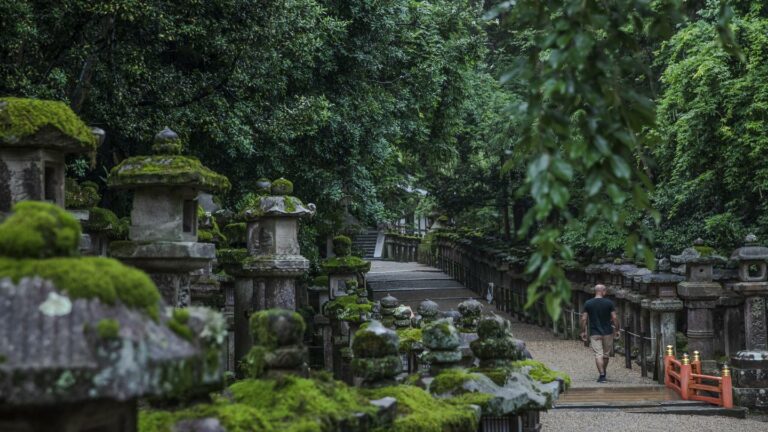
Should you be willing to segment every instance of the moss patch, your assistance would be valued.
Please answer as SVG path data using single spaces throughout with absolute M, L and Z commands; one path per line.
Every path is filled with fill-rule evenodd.
M 187 309 L 178 308 L 173 310 L 171 317 L 167 324 L 170 329 L 175 333 L 186 340 L 191 341 L 194 337 L 191 329 L 188 325 L 190 315 Z
M 95 150 L 97 146 L 97 141 L 89 127 L 63 102 L 9 97 L 2 97 L 0 101 L 0 140 L 12 143 L 34 134 L 44 127 L 48 126 L 52 127 L 81 144 L 84 150 Z
M 371 270 L 371 263 L 356 256 L 345 256 L 343 257 L 335 257 L 324 260 L 321 264 L 323 271 L 330 274 L 347 273 L 355 273 L 360 272 L 365 273 Z
M 513 368 L 517 368 L 530 367 L 528 373 L 531 378 L 543 383 L 549 383 L 558 380 L 562 380 L 567 388 L 571 386 L 571 380 L 570 376 L 563 372 L 554 370 L 551 369 L 539 361 L 531 360 L 522 360 L 511 363 Z
M 105 319 L 107 318 L 99 320 L 96 326 L 96 330 L 98 335 L 101 339 L 114 339 L 118 338 L 119 334 L 120 325 L 118 321 L 114 319 Z
M 227 178 L 205 167 L 197 158 L 186 156 L 139 156 L 128 158 L 112 169 L 108 178 L 108 186 L 113 187 L 126 187 L 148 185 L 191 185 L 215 192 L 228 190 L 231 186 Z
M 98 185 L 96 183 L 88 181 L 78 184 L 73 178 L 66 178 L 65 183 L 65 207 L 68 209 L 87 209 L 96 206 L 99 202 L 101 198 Z
M 241 264 L 244 260 L 250 256 L 247 249 L 217 249 L 216 252 L 217 259 L 220 264 Z
M 250 317 L 250 327 L 253 340 L 255 345 L 259 345 L 269 349 L 273 349 L 278 347 L 296 343 L 301 341 L 306 329 L 306 325 L 301 315 L 297 312 L 280 309 L 270 309 L 257 312 Z M 280 331 L 276 331 L 279 326 Z
M 292 182 L 284 178 L 280 178 L 275 180 L 271 184 L 271 191 L 273 195 L 290 195 L 293 191 L 294 187 Z
M 313 280 L 313 285 L 316 286 L 324 287 L 328 287 L 329 283 L 329 277 L 326 275 L 322 275 L 315 277 Z
M 422 342 L 422 330 L 419 328 L 404 328 L 402 329 L 397 329 L 396 331 L 399 337 L 400 341 L 400 347 L 399 345 L 400 352 L 406 353 L 411 351 L 414 347 L 415 344 Z
M 381 427 L 373 430 L 377 432 L 393 431 L 398 432 L 473 432 L 477 430 L 479 418 L 477 412 L 468 406 L 458 403 L 451 403 L 445 400 L 436 399 L 424 390 L 414 386 L 401 385 L 362 391 L 372 399 L 379 399 L 385 397 L 395 397 L 398 402 L 398 415 L 392 427 Z
M 62 257 L 77 255 L 81 231 L 79 222 L 64 210 L 52 204 L 38 201 L 22 201 L 13 206 L 11 215 L 6 218 L 0 226 L 0 256 L 19 258 L 48 258 L 57 256 Z
M 94 207 L 89 210 L 90 213 L 89 218 L 83 225 L 86 231 L 97 232 L 110 231 L 110 237 L 114 238 L 118 237 L 122 237 L 123 234 L 127 234 L 128 227 L 124 225 L 118 217 L 111 210 L 98 207 Z
M 99 257 L 86 257 L 80 258 L 18 259 L 0 258 L 0 278 L 8 277 L 17 282 L 22 278 L 37 276 L 52 281 L 56 287 L 65 292 L 72 298 L 96 298 L 105 303 L 112 305 L 118 300 L 128 307 L 141 309 L 154 319 L 158 319 L 160 294 L 149 276 L 139 270 L 126 266 L 114 259 Z
M 466 392 L 462 387 L 465 382 L 470 381 L 479 377 L 478 373 L 472 373 L 460 368 L 453 368 L 451 369 L 444 370 L 437 375 L 431 383 L 429 389 L 430 393 L 437 395 L 451 393 L 460 394 Z
M 340 296 L 326 304 L 326 313 L 331 316 L 339 320 L 351 322 L 361 322 L 361 314 L 371 314 L 373 304 L 369 301 L 361 304 L 357 303 L 358 299 L 357 295 L 351 294 L 353 295 Z
M 323 376 L 312 379 L 286 376 L 278 380 L 245 380 L 237 382 L 229 387 L 230 398 L 216 397 L 211 404 L 200 405 L 181 411 L 174 412 L 160 411 L 141 411 L 139 417 L 139 431 L 144 432 L 164 432 L 172 430 L 174 424 L 180 420 L 210 417 L 217 418 L 228 431 L 245 431 L 330 432 L 340 430 L 342 421 L 355 423 L 354 413 L 375 414 L 376 408 L 368 404 L 368 400 L 352 388 Z

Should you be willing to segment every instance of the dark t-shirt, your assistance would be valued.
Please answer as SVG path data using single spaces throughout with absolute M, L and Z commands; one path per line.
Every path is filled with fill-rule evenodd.
M 614 303 L 610 300 L 606 298 L 592 298 L 585 303 L 584 310 L 588 314 L 590 331 L 590 335 L 609 335 L 613 333 L 611 318 L 612 313 L 615 309 Z

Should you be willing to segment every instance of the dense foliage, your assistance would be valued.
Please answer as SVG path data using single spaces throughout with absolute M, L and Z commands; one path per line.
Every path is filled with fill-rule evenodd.
M 700 236 L 725 255 L 749 230 L 767 238 L 765 194 L 768 182 L 764 152 L 767 142 L 766 43 L 768 8 L 762 1 L 583 0 L 430 0 L 282 0 L 267 2 L 228 0 L 163 2 L 155 0 L 60 1 L 0 0 L 0 96 L 26 96 L 66 101 L 89 124 L 104 128 L 108 135 L 91 170 L 85 160 L 70 162 L 71 174 L 103 184 L 107 170 L 129 157 L 148 153 L 152 135 L 169 125 L 188 143 L 187 153 L 230 178 L 233 188 L 222 200 L 234 209 L 260 177 L 293 179 L 297 197 L 318 204 L 318 217 L 302 226 L 304 253 L 317 259 L 311 245 L 356 217 L 367 225 L 395 220 L 412 211 L 446 215 L 451 222 L 477 232 L 535 246 L 527 270 L 534 275 L 532 302 L 542 295 L 553 315 L 570 290 L 563 277 L 562 262 L 626 252 L 652 262 L 654 255 L 676 253 Z M 126 215 L 126 198 L 107 192 L 101 204 Z

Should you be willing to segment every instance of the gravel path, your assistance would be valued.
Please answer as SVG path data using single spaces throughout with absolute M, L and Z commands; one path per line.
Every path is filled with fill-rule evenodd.
M 667 414 L 660 415 L 654 414 L 640 414 L 617 411 L 604 411 L 551 410 L 541 415 L 542 430 L 548 432 L 598 431 L 623 432 L 671 431 L 688 432 L 727 432 L 768 431 L 768 424 L 749 419 L 744 420 L 715 416 L 698 416 Z
M 624 365 L 624 357 L 618 356 L 609 359 L 607 374 L 608 383 L 598 384 L 596 380 L 598 376 L 593 353 L 589 347 L 585 347 L 583 342 L 571 340 L 563 340 L 555 338 L 549 330 L 533 325 L 513 321 L 512 330 L 515 337 L 524 341 L 534 359 L 541 361 L 551 368 L 565 372 L 571 377 L 573 387 L 652 385 L 656 383 L 650 378 L 644 378 L 640 376 L 639 366 L 634 365 L 632 370 L 626 369 Z

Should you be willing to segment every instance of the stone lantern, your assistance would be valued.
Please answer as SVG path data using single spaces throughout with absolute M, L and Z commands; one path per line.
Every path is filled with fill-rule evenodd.
M 703 240 L 697 239 L 693 247 L 686 248 L 680 255 L 670 257 L 673 263 L 685 265 L 686 281 L 678 283 L 677 293 L 684 300 L 687 311 L 687 328 L 688 346 L 691 351 L 699 351 L 704 363 L 714 358 L 714 343 L 713 310 L 717 305 L 717 301 L 723 292 L 721 284 L 713 281 L 713 265 L 726 261 L 722 258 L 713 254 L 711 248 L 704 246 Z
M 766 297 L 768 297 L 768 271 L 766 262 L 768 258 L 768 248 L 757 245 L 757 238 L 751 234 L 746 237 L 744 246 L 735 250 L 730 258 L 738 264 L 739 282 L 733 285 L 733 291 L 745 296 L 744 308 L 746 347 L 748 351 L 756 350 L 763 351 L 768 351 L 768 340 L 766 316 Z
M 0 213 L 8 212 L 15 203 L 25 200 L 37 200 L 51 202 L 63 208 L 65 204 L 64 190 L 66 165 L 65 160 L 66 155 L 83 154 L 95 151 L 98 145 L 103 141 L 104 131 L 100 129 L 87 127 L 67 105 L 61 102 L 7 97 L 0 99 Z
M 115 189 L 134 191 L 128 241 L 118 241 L 110 243 L 110 256 L 148 272 L 160 289 L 165 300 L 170 304 L 182 307 L 188 305 L 190 300 L 190 272 L 204 267 L 215 258 L 215 247 L 212 243 L 198 243 L 198 197 L 201 192 L 220 192 L 229 189 L 230 185 L 227 179 L 205 167 L 195 158 L 181 155 L 182 143 L 177 134 L 167 128 L 155 135 L 152 156 L 139 156 L 128 158 L 112 169 L 108 178 L 108 186 Z
M 315 215 L 315 204 L 305 204 L 298 198 L 291 196 L 294 187 L 289 180 L 281 179 L 270 182 L 265 179 L 260 179 L 256 182 L 255 193 L 247 197 L 247 204 L 238 217 L 246 223 L 245 238 L 247 247 L 242 258 L 224 267 L 235 276 L 234 302 L 235 316 L 234 328 L 235 336 L 235 360 L 239 360 L 250 348 L 252 344 L 248 328 L 248 318 L 253 311 L 277 308 L 291 310 L 297 309 L 297 293 L 294 281 L 309 269 L 309 261 L 301 255 L 298 239 L 298 222 L 300 218 Z
M 321 263 L 322 270 L 328 274 L 329 282 L 329 290 L 328 294 L 329 300 L 333 300 L 338 297 L 348 294 L 348 285 L 351 280 L 356 282 L 364 278 L 358 277 L 370 271 L 371 263 L 358 257 L 351 255 L 351 240 L 346 236 L 340 235 L 333 238 L 333 251 L 336 256 L 325 260 Z
M 201 308 L 173 312 L 163 310 L 160 294 L 146 274 L 112 259 L 77 256 L 78 223 L 73 217 L 51 204 L 27 200 L 14 206 L 10 215 L 0 226 L 0 351 L 0 430 L 34 432 L 136 431 L 137 402 L 140 397 L 192 395 L 196 386 L 221 383 L 220 357 L 208 355 L 221 349 L 225 330 L 221 314 Z M 46 239 L 37 246 L 21 241 L 31 237 Z

